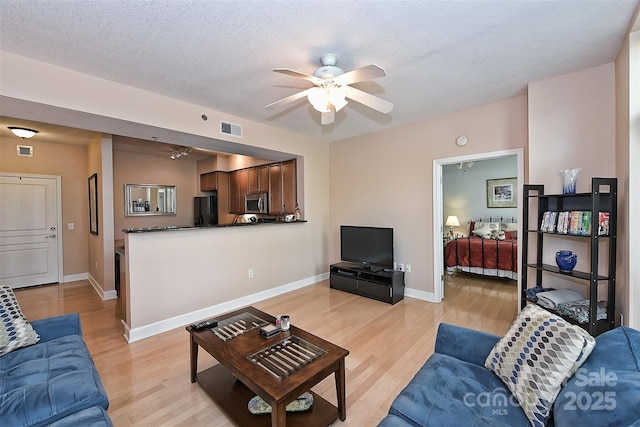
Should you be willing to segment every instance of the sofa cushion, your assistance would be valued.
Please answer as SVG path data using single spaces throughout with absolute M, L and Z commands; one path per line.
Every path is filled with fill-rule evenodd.
M 80 335 L 69 335 L 14 351 L 0 358 L 0 425 L 40 426 L 45 425 L 71 414 L 92 406 L 108 407 L 108 399 L 87 347 Z
M 388 420 L 386 417 L 380 425 L 403 425 L 397 417 L 414 426 L 473 426 L 477 427 L 486 426 L 529 426 L 529 422 L 516 401 L 510 398 L 510 394 L 500 379 L 493 373 L 482 366 L 460 360 L 444 354 L 434 353 L 394 401 L 389 412 Z
M 39 337 L 27 320 L 21 310 L 11 287 L 6 285 L 0 285 L 0 356 L 22 347 L 34 344 L 39 340 Z
M 580 327 L 570 324 L 563 319 L 535 305 L 528 305 L 520 313 L 505 336 L 499 341 L 486 359 L 485 366 L 495 372 L 503 381 L 517 400 L 534 427 L 545 425 L 550 415 L 553 404 L 565 380 L 571 377 L 590 354 L 595 344 L 595 339 Z
M 589 419 L 589 425 L 600 426 L 621 426 L 640 425 L 640 332 L 626 327 L 620 327 L 599 335 L 596 339 L 596 345 L 591 355 L 560 392 L 554 404 L 554 417 L 557 425 L 583 425 L 585 419 Z
M 112 427 L 113 425 L 105 410 L 102 407 L 94 406 L 67 416 L 51 424 L 49 427 Z

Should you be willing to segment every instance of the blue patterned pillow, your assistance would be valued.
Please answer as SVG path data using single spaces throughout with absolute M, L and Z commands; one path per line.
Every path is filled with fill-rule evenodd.
M 19 306 L 11 287 L 3 284 L 0 288 L 0 356 L 22 347 L 34 344 L 39 341 L 40 337 L 26 319 Z
M 494 347 L 485 361 L 485 367 L 493 371 L 504 382 L 518 402 L 529 420 L 534 427 L 544 426 L 549 417 L 554 402 L 564 382 L 574 374 L 590 354 L 595 344 L 595 339 L 580 327 L 574 325 L 536 305 L 530 304 L 523 309 L 506 334 Z

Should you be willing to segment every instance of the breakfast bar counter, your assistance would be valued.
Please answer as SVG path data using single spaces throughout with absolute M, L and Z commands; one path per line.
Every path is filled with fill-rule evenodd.
M 234 223 L 220 224 L 205 226 L 159 226 L 151 227 L 129 228 L 121 229 L 125 233 L 143 233 L 148 232 L 171 231 L 191 230 L 208 229 L 220 228 L 237 227 L 254 227 L 264 225 L 279 224 L 281 225 L 285 224 L 306 223 L 306 220 L 292 221 L 258 220 L 257 222 L 243 223 Z
M 200 227 L 163 227 L 131 228 L 123 230 L 124 248 L 119 253 L 124 334 L 127 341 L 132 342 L 224 312 L 326 279 L 325 263 L 321 256 L 322 247 L 316 244 L 321 236 L 309 239 L 308 221 L 276 222 L 261 222 Z M 300 247 L 308 248 L 306 257 Z M 309 251 L 314 253 L 313 257 L 308 256 Z

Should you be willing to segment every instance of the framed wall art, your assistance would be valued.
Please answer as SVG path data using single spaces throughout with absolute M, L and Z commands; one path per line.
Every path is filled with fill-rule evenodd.
M 97 172 L 88 178 L 89 212 L 89 220 L 90 230 L 89 230 L 91 234 L 98 235 L 98 203 L 97 180 Z
M 487 179 L 487 208 L 517 208 L 517 178 L 503 178 L 501 179 Z

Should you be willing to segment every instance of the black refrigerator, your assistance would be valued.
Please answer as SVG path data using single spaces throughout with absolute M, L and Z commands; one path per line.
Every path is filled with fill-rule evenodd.
M 218 225 L 217 193 L 206 196 L 196 197 L 194 199 L 194 226 L 203 226 Z

